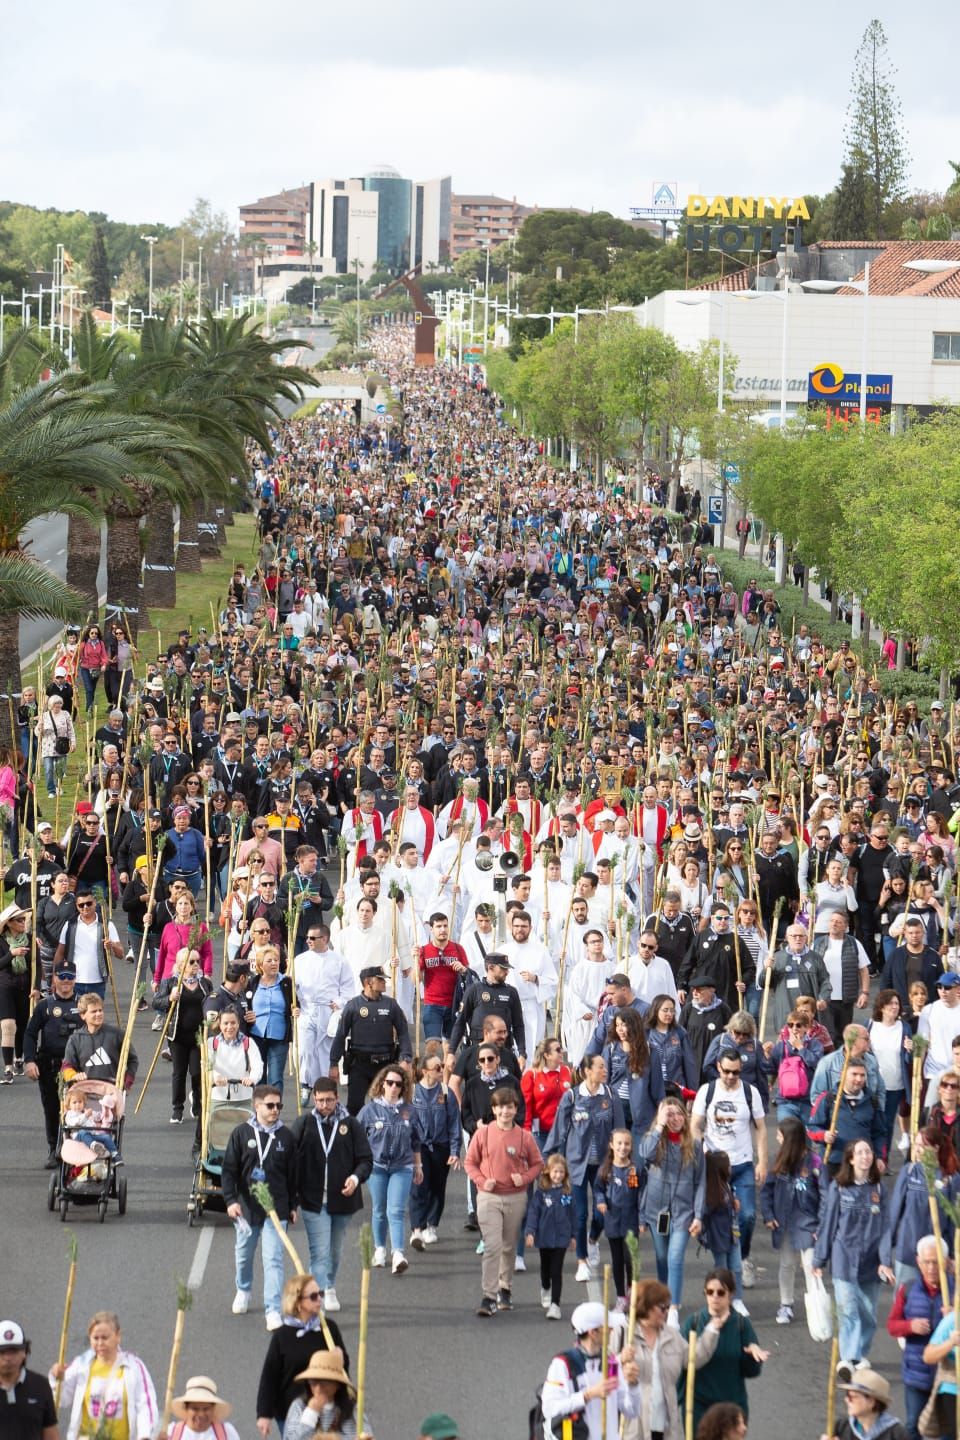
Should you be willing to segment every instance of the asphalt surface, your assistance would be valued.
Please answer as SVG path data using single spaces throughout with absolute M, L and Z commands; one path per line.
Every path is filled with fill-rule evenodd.
M 79 1242 L 79 1268 L 67 1354 L 82 1348 L 88 1315 L 101 1307 L 119 1311 L 127 1344 L 147 1362 L 162 1398 L 174 1324 L 177 1279 L 189 1281 L 193 1295 L 178 1378 L 209 1373 L 232 1403 L 241 1440 L 254 1440 L 256 1383 L 266 1346 L 259 1261 L 251 1311 L 245 1318 L 229 1313 L 234 1290 L 232 1227 L 223 1215 L 208 1210 L 198 1227 L 188 1228 L 186 1210 L 192 1175 L 192 1124 L 169 1125 L 170 1067 L 160 1061 L 138 1118 L 130 1110 L 124 1145 L 129 1211 L 121 1218 L 113 1202 L 102 1226 L 93 1207 L 72 1207 L 65 1225 L 47 1210 L 42 1117 L 36 1089 L 26 1078 L 0 1090 L 5 1160 L 0 1202 L 0 1234 L 3 1238 L 0 1313 L 24 1322 L 38 1368 L 46 1368 L 56 1356 L 67 1272 L 68 1228 Z M 576 1285 L 572 1255 L 566 1264 L 562 1323 L 544 1321 L 535 1251 L 527 1274 L 515 1276 L 515 1310 L 484 1322 L 473 1315 L 480 1295 L 476 1235 L 464 1231 L 465 1180 L 452 1176 L 438 1245 L 420 1255 L 408 1250 L 410 1269 L 399 1278 L 382 1269 L 372 1272 L 367 1403 L 377 1440 L 407 1440 L 418 1435 L 420 1418 L 433 1409 L 447 1410 L 460 1421 L 465 1440 L 493 1435 L 525 1440 L 528 1409 L 552 1355 L 570 1343 L 569 1313 L 582 1298 L 599 1298 L 599 1285 Z M 802 1286 L 798 1283 L 797 1321 L 790 1327 L 776 1327 L 776 1260 L 765 1231 L 759 1231 L 755 1248 L 759 1283 L 745 1295 L 762 1345 L 773 1352 L 762 1376 L 750 1384 L 751 1434 L 769 1437 L 786 1423 L 789 1436 L 819 1436 L 823 1429 L 829 1346 L 813 1344 L 803 1323 Z M 356 1356 L 360 1271 L 356 1221 L 348 1232 L 337 1287 L 344 1310 L 337 1318 L 352 1356 Z M 898 1349 L 882 1329 L 893 1291 L 884 1289 L 873 1360 L 894 1384 L 894 1410 L 902 1415 Z M 684 1315 L 698 1300 L 710 1257 L 697 1255 L 688 1249 Z M 137 1095 L 158 1038 L 151 1030 L 152 1011 L 137 1020 L 135 1043 L 141 1061 Z M 132 983 L 132 967 L 118 963 L 122 1009 Z M 641 1241 L 643 1272 L 653 1274 L 652 1246 Z M 300 1254 L 308 1254 L 302 1226 L 290 1232 Z M 288 1113 L 295 1102 L 288 1085 Z

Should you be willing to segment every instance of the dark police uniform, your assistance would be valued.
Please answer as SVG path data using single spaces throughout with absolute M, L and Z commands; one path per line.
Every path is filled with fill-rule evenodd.
M 68 999 L 62 999 L 51 993 L 37 1004 L 27 1024 L 24 1041 L 24 1063 L 36 1063 L 39 1071 L 38 1083 L 44 1115 L 48 1147 L 51 1151 L 56 1147 L 60 1114 L 59 1096 L 57 1079 L 70 1036 L 83 1025 L 77 1006 L 77 998 L 75 994 Z
M 507 1044 L 515 1047 L 519 1054 L 526 1055 L 525 1032 L 520 999 L 516 988 L 506 983 L 496 985 L 487 978 L 468 987 L 451 1031 L 449 1041 L 451 1050 L 456 1050 L 466 1036 L 472 1044 L 482 1039 L 483 1021 L 492 1014 L 502 1018 L 508 1029 Z
M 344 1057 L 344 1068 L 348 1076 L 347 1109 L 351 1115 L 356 1115 L 366 1101 L 368 1088 L 383 1065 L 412 1060 L 412 1050 L 406 1018 L 399 1004 L 385 995 L 376 1000 L 362 994 L 349 1000 L 343 1008 L 330 1055 L 330 1068 L 338 1066 Z

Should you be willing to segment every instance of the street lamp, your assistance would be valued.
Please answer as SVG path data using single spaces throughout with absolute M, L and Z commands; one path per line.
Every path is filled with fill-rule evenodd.
M 148 270 L 148 318 L 153 318 L 153 274 L 154 246 L 158 238 L 153 235 L 141 235 L 141 240 L 148 244 L 149 249 Z
M 719 298 L 703 296 L 678 297 L 678 303 L 685 306 L 695 306 L 704 305 L 717 306 L 720 311 L 719 363 L 717 401 L 717 410 L 719 414 L 724 414 L 724 374 L 725 352 L 726 308 L 724 301 L 724 292 L 720 292 Z
M 204 247 L 201 244 L 198 248 L 198 267 L 197 290 L 197 308 L 196 319 L 199 324 L 201 317 L 202 276 L 202 256 Z
M 737 293 L 736 298 L 748 300 L 765 299 L 783 300 L 782 334 L 781 339 L 781 376 L 779 418 L 781 431 L 786 427 L 787 362 L 789 323 L 789 287 L 787 274 L 783 270 L 784 288 L 778 291 L 766 291 L 748 290 Z

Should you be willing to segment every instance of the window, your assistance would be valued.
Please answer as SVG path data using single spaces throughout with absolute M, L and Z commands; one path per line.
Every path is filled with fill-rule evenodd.
M 933 337 L 933 361 L 947 361 L 960 362 L 960 333 L 935 333 Z

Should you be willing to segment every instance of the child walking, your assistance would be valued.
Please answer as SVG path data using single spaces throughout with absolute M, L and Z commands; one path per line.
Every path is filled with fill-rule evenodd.
M 632 1131 L 618 1128 L 612 1134 L 607 1156 L 598 1173 L 596 1195 L 598 1212 L 604 1217 L 604 1228 L 610 1250 L 613 1279 L 617 1296 L 616 1309 L 623 1314 L 627 1308 L 627 1280 L 628 1258 L 626 1239 L 628 1233 L 639 1234 L 639 1201 L 640 1193 L 638 1173 L 632 1162 L 633 1140 Z
M 735 1297 L 732 1307 L 745 1317 L 749 1314 L 742 1298 L 742 1261 L 738 1218 L 739 1202 L 732 1191 L 729 1155 L 724 1151 L 715 1151 L 706 1153 L 706 1208 L 701 1239 L 712 1253 L 714 1267 L 723 1267 L 730 1270 L 735 1280 Z
M 556 1153 L 546 1163 L 532 1192 L 525 1223 L 526 1246 L 531 1249 L 535 1244 L 539 1251 L 541 1283 L 541 1304 L 548 1320 L 559 1320 L 561 1316 L 562 1272 L 565 1253 L 573 1241 L 574 1218 L 572 1188 L 566 1158 Z
M 804 1124 L 794 1116 L 781 1119 L 777 1130 L 778 1152 L 761 1194 L 761 1212 L 764 1223 L 771 1230 L 773 1249 L 779 1253 L 779 1280 L 780 1302 L 776 1317 L 776 1324 L 785 1325 L 793 1322 L 797 1258 L 808 1283 L 812 1280 L 813 1248 L 817 1229 L 820 1206 L 820 1170 L 810 1148 Z

